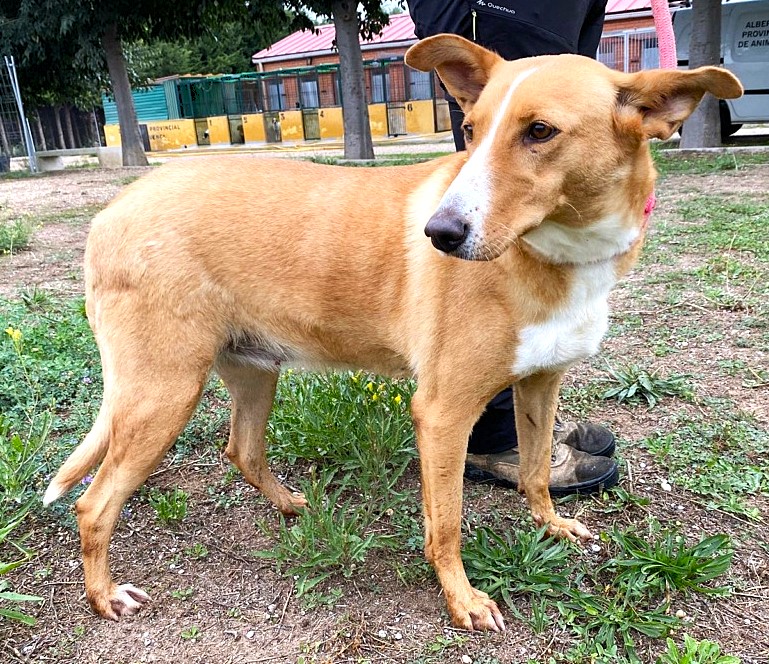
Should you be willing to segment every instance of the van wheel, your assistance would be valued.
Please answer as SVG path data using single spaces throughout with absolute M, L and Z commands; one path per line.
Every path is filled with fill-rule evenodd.
M 719 107 L 720 116 L 721 136 L 722 141 L 724 141 L 742 128 L 743 124 L 735 124 L 731 123 L 730 111 L 727 104 L 722 100 L 720 100 Z

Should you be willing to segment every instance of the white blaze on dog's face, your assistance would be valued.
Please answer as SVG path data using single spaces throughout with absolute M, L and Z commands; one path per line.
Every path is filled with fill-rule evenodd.
M 440 35 L 416 44 L 407 54 L 407 63 L 421 70 L 436 69 L 465 112 L 467 160 L 441 200 L 425 230 L 437 248 L 462 259 L 493 260 L 520 238 L 548 262 L 581 264 L 605 260 L 627 252 L 643 233 L 645 204 L 652 191 L 656 173 L 646 144 L 649 137 L 667 138 L 692 111 L 706 90 L 723 97 L 739 96 L 742 87 L 730 73 L 712 67 L 693 72 L 653 71 L 632 75 L 616 72 L 589 58 L 573 55 L 545 56 L 508 62 L 471 42 L 455 36 Z

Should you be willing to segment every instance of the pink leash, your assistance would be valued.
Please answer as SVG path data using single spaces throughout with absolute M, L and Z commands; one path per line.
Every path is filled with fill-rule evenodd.
M 675 39 L 672 23 L 671 13 L 669 9 L 668 0 L 651 0 L 652 13 L 657 34 L 660 68 L 667 69 L 675 69 L 677 65 L 677 59 Z M 644 212 L 646 225 L 656 204 L 656 197 L 653 191 L 646 202 Z
M 675 38 L 672 23 L 672 19 L 667 0 L 651 0 L 651 7 L 657 34 L 660 64 L 660 68 L 667 69 L 675 69 L 677 66 L 677 60 Z

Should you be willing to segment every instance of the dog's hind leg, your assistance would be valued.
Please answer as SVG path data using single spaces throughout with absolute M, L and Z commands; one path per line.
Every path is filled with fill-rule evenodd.
M 255 487 L 285 515 L 293 515 L 307 503 L 301 493 L 293 493 L 283 486 L 269 469 L 266 455 L 265 432 L 277 385 L 278 373 L 243 364 L 220 360 L 215 367 L 228 389 L 232 399 L 232 409 L 229 441 L 226 451 L 227 456 L 239 469 L 247 481 Z
M 178 357 L 171 361 L 158 359 L 158 354 L 150 351 L 140 357 L 121 357 L 105 366 L 105 394 L 103 407 L 108 421 L 106 428 L 100 417 L 96 424 L 107 437 L 106 453 L 92 483 L 75 505 L 81 540 L 87 598 L 96 612 L 104 617 L 116 620 L 121 616 L 134 614 L 149 597 L 143 591 L 130 584 L 118 585 L 113 581 L 110 570 L 108 552 L 109 542 L 122 508 L 126 501 L 158 465 L 190 417 L 199 399 L 208 372 L 199 364 L 197 370 L 184 362 L 186 358 Z

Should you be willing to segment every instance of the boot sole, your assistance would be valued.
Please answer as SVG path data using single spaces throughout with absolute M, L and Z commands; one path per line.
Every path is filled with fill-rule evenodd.
M 603 475 L 584 482 L 562 487 L 549 487 L 550 496 L 561 497 L 572 495 L 588 495 L 601 492 L 616 485 L 619 480 L 619 466 L 615 463 L 609 471 Z M 464 477 L 471 482 L 489 484 L 505 488 L 518 490 L 517 484 L 499 477 L 488 471 L 479 468 L 471 464 L 466 464 Z

